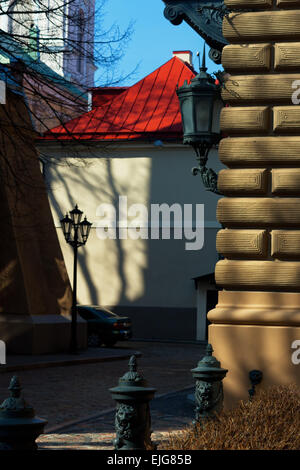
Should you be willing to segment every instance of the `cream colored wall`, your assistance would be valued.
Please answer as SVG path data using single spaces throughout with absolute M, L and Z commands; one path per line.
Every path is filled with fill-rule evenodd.
M 79 303 L 93 303 L 113 306 L 120 305 L 150 307 L 196 308 L 196 293 L 192 277 L 213 271 L 216 260 L 215 238 L 218 225 L 215 220 L 216 204 L 219 197 L 203 189 L 200 177 L 193 177 L 190 170 L 196 163 L 193 151 L 189 148 L 181 146 L 166 146 L 157 148 L 151 145 L 131 148 L 125 144 L 117 149 L 96 147 L 92 149 L 83 148 L 76 151 L 70 149 L 68 154 L 60 149 L 41 148 L 41 154 L 55 156 L 57 164 L 46 164 L 45 176 L 49 185 L 49 198 L 54 219 L 70 278 L 72 282 L 73 259 L 72 250 L 65 242 L 59 226 L 59 219 L 77 203 L 93 224 L 90 236 L 86 246 L 79 249 L 78 297 Z M 203 249 L 199 251 L 185 251 L 186 240 L 109 240 L 100 240 L 96 233 L 96 226 L 100 219 L 96 214 L 97 206 L 102 203 L 116 204 L 119 195 L 127 195 L 129 204 L 142 203 L 150 207 L 151 203 L 205 204 L 205 240 Z M 219 168 L 216 155 L 208 160 L 215 169 Z

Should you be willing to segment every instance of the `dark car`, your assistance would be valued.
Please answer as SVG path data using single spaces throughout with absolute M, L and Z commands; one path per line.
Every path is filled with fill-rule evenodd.
M 103 344 L 107 346 L 113 346 L 117 341 L 130 339 L 132 335 L 131 320 L 127 317 L 120 316 L 103 307 L 79 305 L 77 307 L 78 313 L 83 319 L 87 321 L 88 333 L 88 345 L 92 347 L 95 346 L 100 346 Z

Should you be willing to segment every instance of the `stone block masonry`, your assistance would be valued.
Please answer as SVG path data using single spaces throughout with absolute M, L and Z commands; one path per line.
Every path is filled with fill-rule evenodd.
M 225 0 L 225 5 L 233 11 L 223 19 L 223 34 L 230 44 L 223 49 L 222 62 L 224 68 L 230 75 L 222 92 L 223 99 L 230 106 L 223 109 L 221 117 L 221 128 L 226 136 L 219 144 L 219 158 L 228 168 L 220 172 L 218 186 L 224 197 L 218 201 L 217 218 L 224 228 L 217 235 L 217 249 L 224 258 L 217 263 L 215 275 L 216 281 L 221 290 L 216 308 L 209 313 L 209 339 L 224 368 L 230 369 L 224 382 L 226 406 L 231 406 L 239 399 L 247 397 L 250 386 L 248 375 L 253 368 L 263 371 L 263 387 L 273 384 L 300 383 L 300 367 L 291 361 L 293 341 L 300 340 L 300 200 L 300 76 L 300 1 L 268 0 Z

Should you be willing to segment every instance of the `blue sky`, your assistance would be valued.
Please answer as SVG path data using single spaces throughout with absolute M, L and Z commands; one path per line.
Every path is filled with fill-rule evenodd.
M 171 58 L 173 50 L 192 50 L 194 66 L 198 68 L 198 61 L 196 54 L 198 50 L 202 52 L 203 46 L 203 40 L 195 31 L 184 22 L 178 26 L 173 25 L 163 16 L 164 4 L 163 0 L 107 0 L 104 10 L 106 14 L 103 19 L 104 26 L 107 27 L 114 23 L 118 24 L 122 30 L 126 27 L 132 19 L 135 23 L 132 38 L 126 49 L 125 55 L 119 65 L 119 70 L 124 76 L 134 69 L 137 63 L 140 63 L 137 73 L 121 84 L 125 85 L 131 85 L 141 79 Z M 207 65 L 210 73 L 219 70 L 221 66 L 216 65 L 207 58 Z M 208 54 L 209 47 L 206 48 Z

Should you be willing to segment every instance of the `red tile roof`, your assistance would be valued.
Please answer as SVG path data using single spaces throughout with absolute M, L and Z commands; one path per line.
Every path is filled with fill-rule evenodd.
M 166 63 L 134 85 L 126 89 L 110 101 L 66 123 L 47 132 L 42 139 L 51 140 L 71 140 L 75 139 L 86 140 L 131 140 L 135 139 L 146 140 L 160 139 L 169 140 L 182 139 L 182 128 L 179 102 L 176 93 L 176 85 L 181 86 L 185 80 L 189 82 L 195 75 L 194 71 L 185 63 L 176 57 L 174 57 Z

